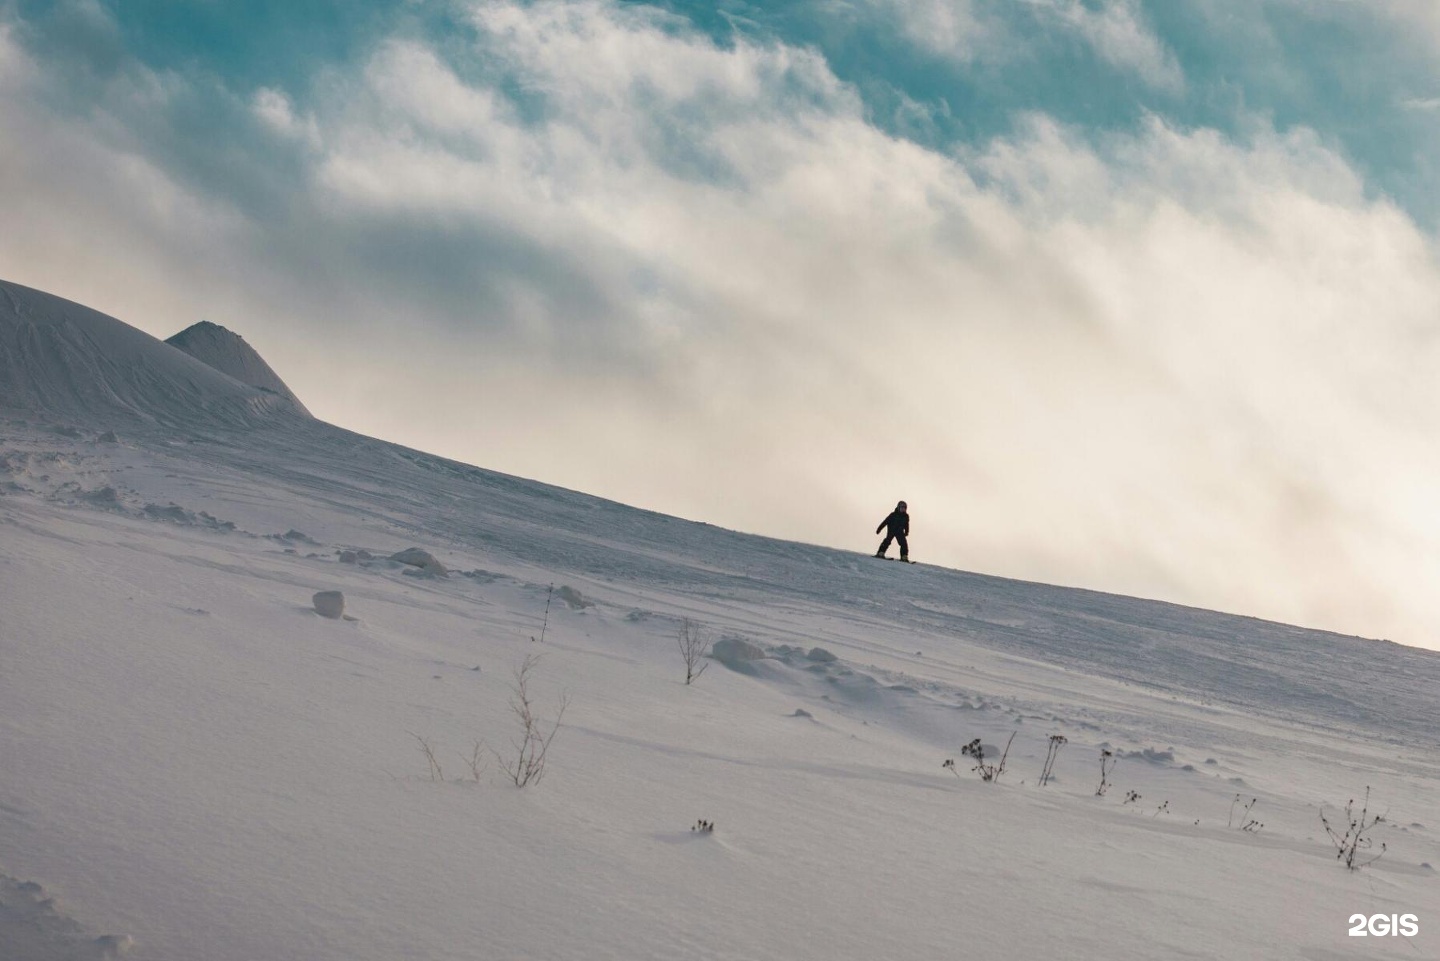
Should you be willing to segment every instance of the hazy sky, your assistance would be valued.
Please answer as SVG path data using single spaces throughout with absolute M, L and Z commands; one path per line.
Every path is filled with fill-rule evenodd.
M 874 526 L 899 497 L 912 505 L 915 557 L 972 570 L 1160 598 L 1440 648 L 1440 11 L 1434 0 L 843 0 L 707 3 L 0 0 L 0 277 L 82 301 L 163 338 L 204 317 L 243 334 L 320 418 L 473 463 L 743 530 L 870 551 Z

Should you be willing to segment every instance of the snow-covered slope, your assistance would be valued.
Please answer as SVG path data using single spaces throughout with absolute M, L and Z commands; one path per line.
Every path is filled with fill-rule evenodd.
M 296 416 L 262 433 L 213 423 L 203 431 L 136 420 L 110 437 L 104 404 L 79 426 L 42 406 L 0 421 L 0 958 L 283 959 L 901 959 L 1408 958 L 1440 956 L 1440 733 L 1435 716 L 1440 656 L 1419 650 L 1128 598 L 1010 581 L 715 529 L 434 457 Z M 542 782 L 519 789 L 504 773 L 521 732 L 512 707 L 516 668 L 538 653 L 528 689 L 545 732 L 569 697 Z M 1338 865 L 1322 824 L 1366 792 L 1385 819 L 1368 830 L 1380 860 L 1352 874 Z M 687 620 L 731 652 L 687 686 L 676 638 Z M 1417 915 L 1415 936 L 1351 937 L 1352 914 Z M 1002 778 L 985 783 L 959 748 L 978 737 L 991 764 L 1010 743 Z M 316 615 L 313 593 L 342 590 L 347 620 Z M 414 546 L 432 553 L 449 574 L 388 558 Z M 1050 785 L 1036 784 L 1052 734 L 1064 736 Z M 1099 795 L 1102 751 L 1114 764 Z M 857 518 L 857 549 L 873 547 Z
M 287 399 L 301 412 L 308 413 L 298 398 L 254 349 L 239 335 L 209 321 L 201 321 L 166 339 L 166 343 L 245 384 Z
M 284 397 L 246 384 L 114 318 L 50 294 L 0 280 L 0 408 L 89 423 L 109 419 L 136 419 L 169 425 L 198 424 L 254 425 L 272 418 L 299 415 L 303 410 Z

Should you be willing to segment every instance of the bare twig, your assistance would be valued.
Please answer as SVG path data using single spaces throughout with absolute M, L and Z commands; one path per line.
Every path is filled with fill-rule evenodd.
M 443 771 L 431 745 L 426 738 L 412 732 L 407 732 L 419 742 L 422 751 L 427 759 L 431 781 L 444 781 Z
M 691 684 L 693 680 L 698 678 L 709 665 L 708 661 L 703 663 L 709 643 L 697 624 L 687 618 L 682 621 L 677 641 L 686 669 L 686 685 Z
M 542 629 L 537 642 L 544 643 L 546 631 L 548 627 L 548 612 L 550 608 L 554 590 L 553 581 L 549 586 L 547 592 L 547 599 L 542 622 Z M 532 636 L 531 641 L 537 641 L 536 637 Z
M 484 746 L 484 741 L 474 741 L 472 753 L 469 757 L 462 756 L 470 770 L 474 781 L 479 782 L 482 773 L 488 768 L 488 763 L 481 763 L 482 750 Z

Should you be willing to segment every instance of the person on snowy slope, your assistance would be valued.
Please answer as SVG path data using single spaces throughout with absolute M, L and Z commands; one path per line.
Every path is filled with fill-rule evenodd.
M 877 535 L 884 528 L 886 535 L 875 556 L 884 558 L 892 540 L 899 544 L 901 561 L 908 560 L 908 548 L 909 518 L 906 501 L 898 501 L 896 508 L 876 528 Z

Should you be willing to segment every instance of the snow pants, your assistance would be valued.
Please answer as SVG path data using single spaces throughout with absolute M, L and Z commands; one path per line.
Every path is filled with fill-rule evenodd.
M 906 535 L 901 533 L 896 533 L 887 531 L 886 535 L 877 552 L 879 555 L 883 555 L 887 552 L 892 540 L 898 543 L 900 550 L 900 554 L 901 558 L 908 558 L 908 545 Z

